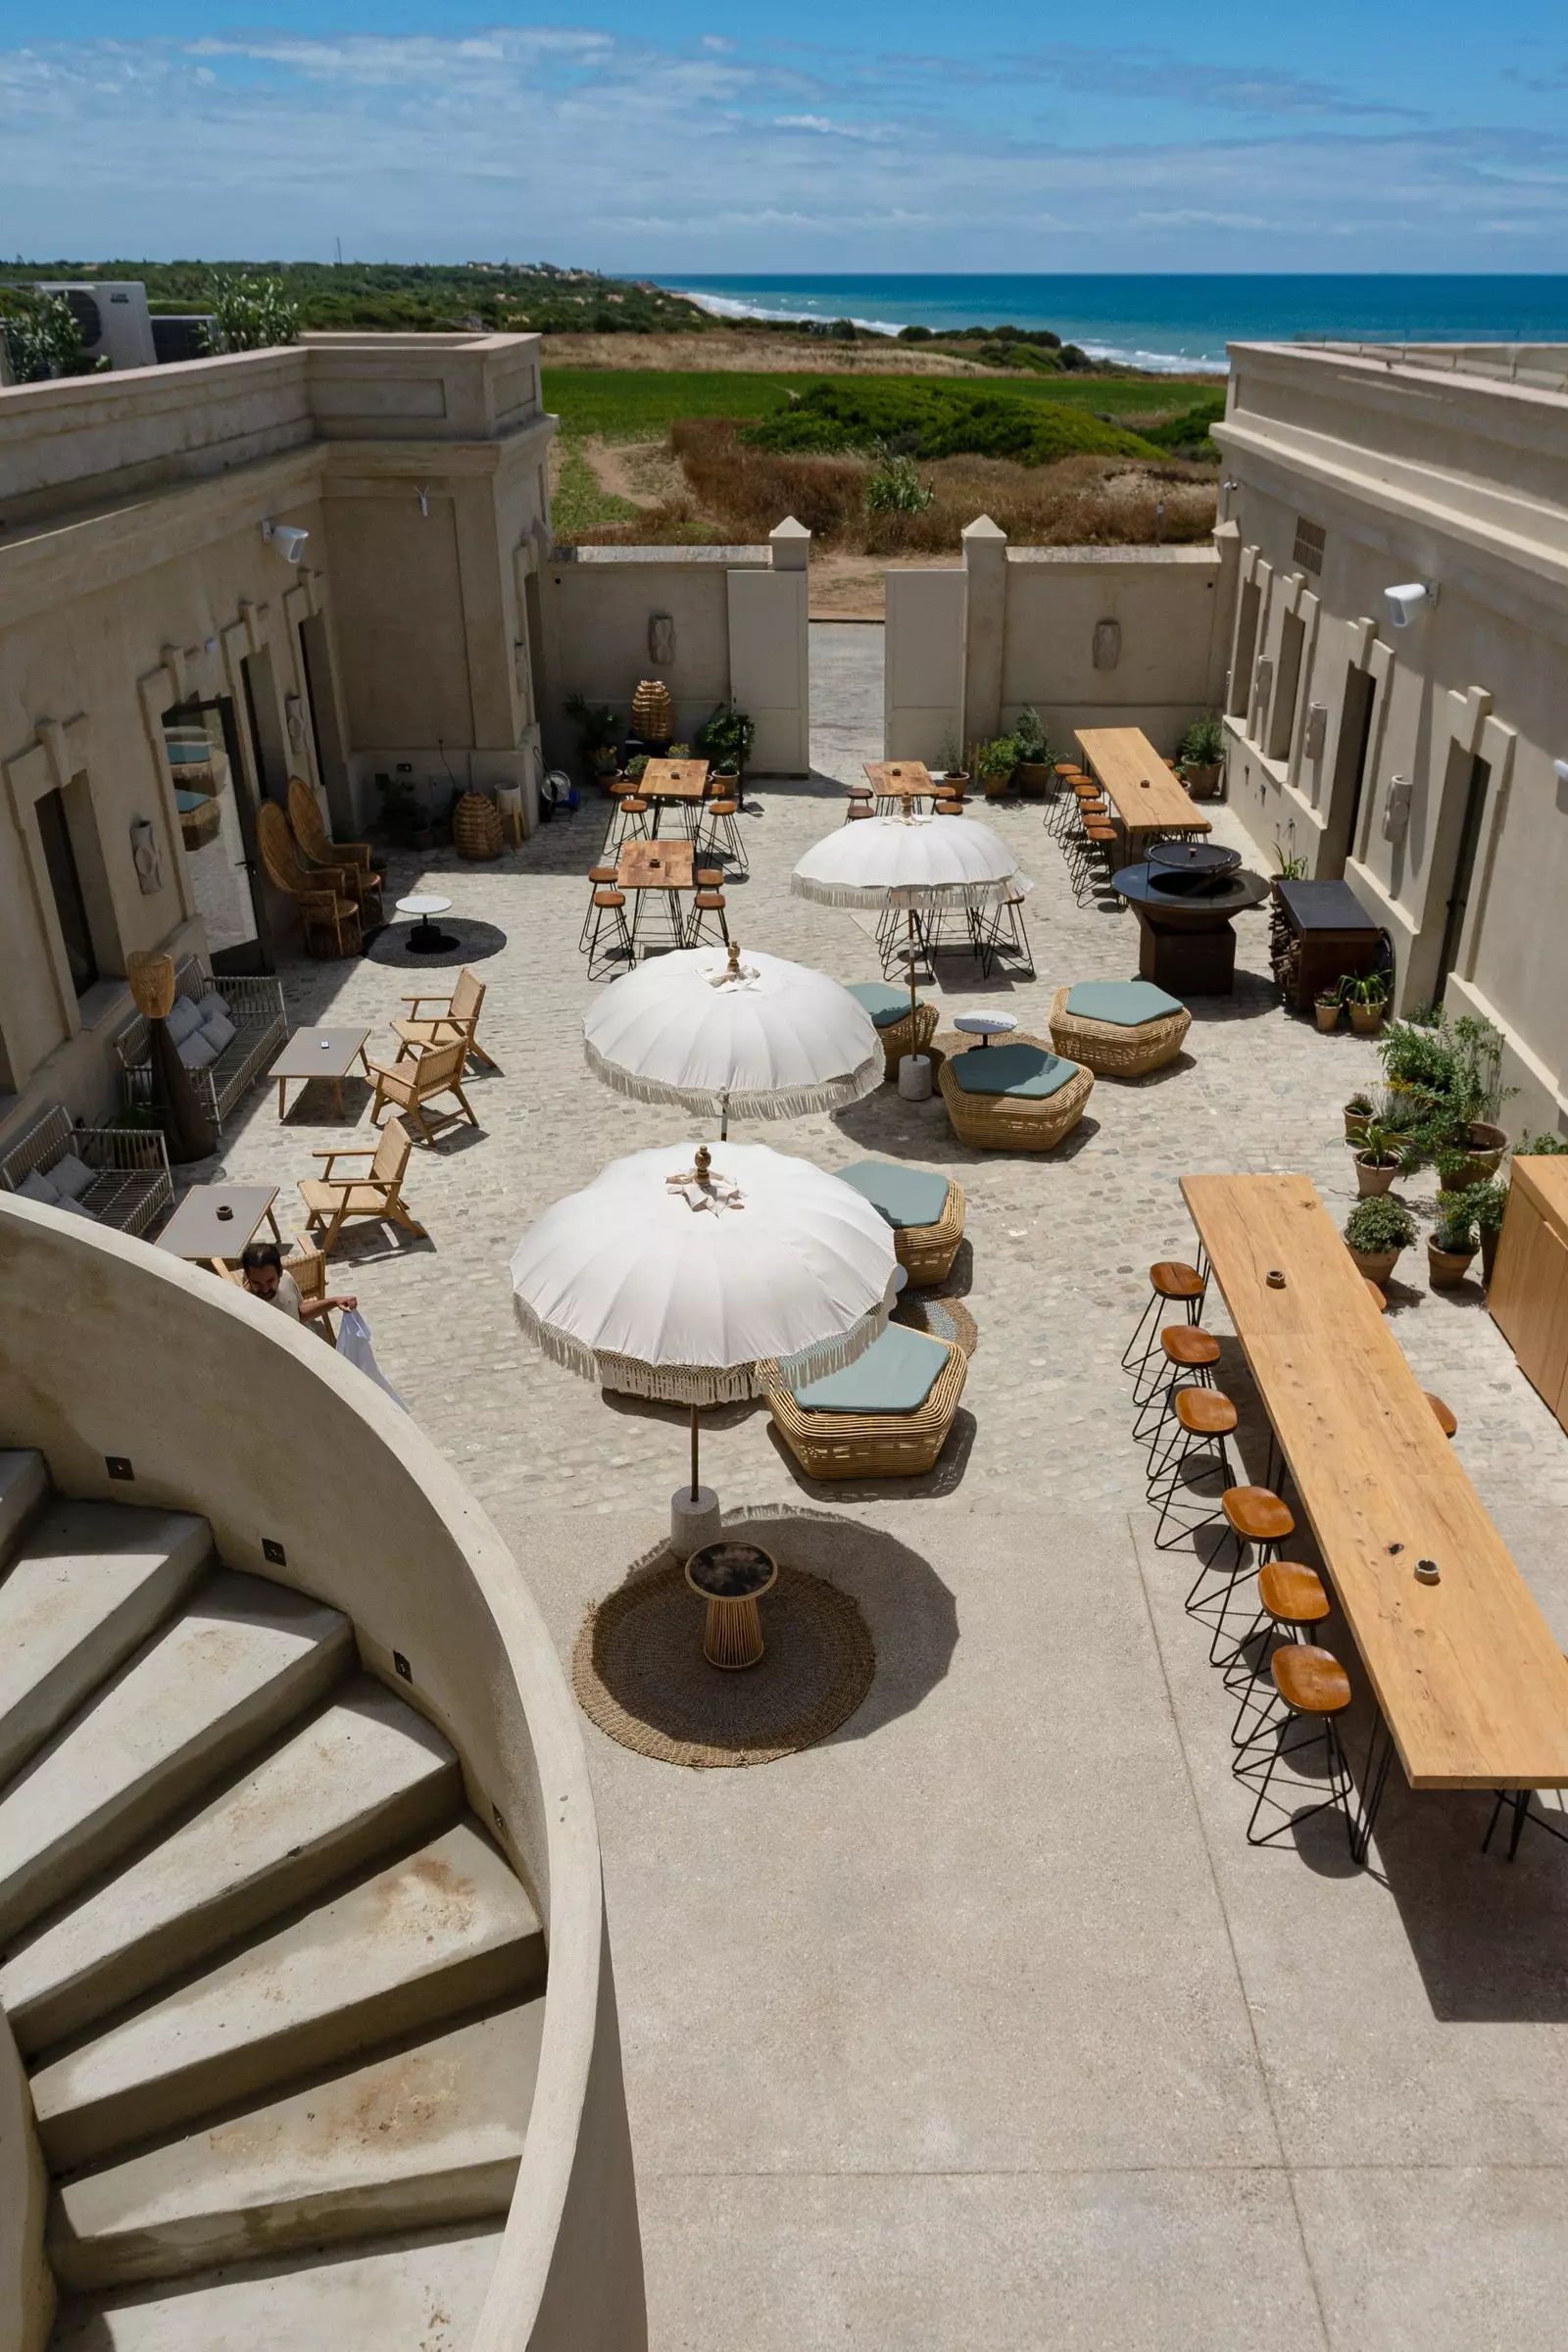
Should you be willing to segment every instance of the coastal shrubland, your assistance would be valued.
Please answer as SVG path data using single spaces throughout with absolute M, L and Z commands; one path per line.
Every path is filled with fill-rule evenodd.
M 880 446 L 916 459 L 936 460 L 960 455 L 1005 457 L 1025 466 L 1047 465 L 1071 455 L 1094 454 L 1151 458 L 1159 454 L 1150 440 L 1084 411 L 1046 401 L 1029 401 L 971 383 L 914 378 L 843 377 L 822 379 L 796 395 L 746 433 L 745 439 L 760 448 L 801 453 L 870 449 Z

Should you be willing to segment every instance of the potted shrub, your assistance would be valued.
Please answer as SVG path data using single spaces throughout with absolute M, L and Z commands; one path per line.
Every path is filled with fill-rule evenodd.
M 1014 738 L 1009 735 L 996 738 L 980 747 L 976 764 L 986 800 L 998 800 L 1005 795 L 1017 764 L 1017 748 Z
M 1352 1028 L 1360 1035 L 1375 1035 L 1384 1019 L 1388 994 L 1388 982 L 1385 974 L 1375 971 L 1360 976 L 1348 977 L 1342 982 L 1342 993 L 1348 1007 Z
M 1474 1183 L 1454 1192 L 1441 1191 L 1438 1204 L 1440 1216 L 1456 1225 L 1468 1220 L 1479 1240 L 1484 1283 L 1490 1284 L 1507 1200 L 1508 1186 L 1502 1179 L 1493 1178 Z
M 1466 1278 L 1478 1248 L 1477 1218 L 1469 1188 L 1455 1192 L 1439 1192 L 1436 1224 L 1428 1238 L 1429 1279 L 1433 1290 L 1455 1290 Z
M 1326 1033 L 1334 1031 L 1338 1025 L 1342 1008 L 1342 1001 L 1338 988 L 1318 994 L 1314 1002 L 1314 1015 L 1318 1029 Z
M 1359 1200 L 1348 1220 L 1343 1234 L 1359 1273 L 1382 1289 L 1387 1287 L 1399 1254 L 1417 1239 L 1417 1228 L 1410 1210 L 1391 1194 Z
M 1042 799 L 1054 784 L 1056 755 L 1033 707 L 1025 707 L 1012 734 L 1018 759 L 1014 779 L 1021 794 L 1030 799 Z
M 1497 1122 L 1502 1102 L 1518 1090 L 1502 1086 L 1500 1077 L 1503 1044 L 1501 1033 L 1488 1021 L 1465 1015 L 1452 1024 L 1459 1091 L 1466 1112 L 1464 1141 L 1469 1150 L 1464 1184 L 1476 1185 L 1494 1175 L 1510 1141 L 1506 1132 Z
M 565 712 L 578 726 L 580 754 L 589 778 L 607 786 L 616 772 L 617 760 L 616 748 L 620 733 L 620 725 L 615 713 L 607 707 L 590 705 L 580 693 L 566 698 Z
M 1371 1097 L 1358 1090 L 1348 1099 L 1344 1106 L 1345 1135 L 1347 1143 L 1358 1149 L 1364 1144 L 1368 1124 L 1374 1114 L 1375 1106 Z
M 951 735 L 944 742 L 941 755 L 942 764 L 941 772 L 946 782 L 960 787 L 966 787 L 970 779 L 960 752 Z
M 1194 799 L 1213 798 L 1218 792 L 1224 761 L 1224 733 L 1222 720 L 1217 711 L 1201 715 L 1191 722 L 1181 739 L 1177 756 L 1187 790 Z
M 742 778 L 755 742 L 756 726 L 751 717 L 732 704 L 718 704 L 696 735 L 696 750 L 718 772 Z
M 1367 1121 L 1361 1148 L 1354 1154 L 1358 1195 L 1362 1198 L 1373 1198 L 1388 1194 L 1402 1164 L 1394 1132 L 1374 1116 Z

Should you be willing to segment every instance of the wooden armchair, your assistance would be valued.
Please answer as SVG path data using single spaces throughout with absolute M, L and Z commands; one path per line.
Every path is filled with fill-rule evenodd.
M 478 1122 L 462 1090 L 462 1074 L 466 1045 L 460 1036 L 443 1045 L 423 1047 L 414 1058 L 401 1059 L 392 1067 L 371 1062 L 368 1067 L 376 1089 L 370 1111 L 371 1124 L 377 1123 L 384 1104 L 389 1103 L 413 1116 L 420 1141 L 433 1146 L 440 1127 L 454 1122 L 462 1114 L 477 1129 Z M 455 1098 L 462 1110 L 443 1113 L 433 1125 L 424 1115 L 424 1104 L 448 1093 Z
M 378 924 L 382 919 L 382 871 L 373 864 L 369 844 L 333 841 L 327 833 L 315 796 L 304 779 L 292 775 L 288 781 L 288 819 L 298 847 L 311 865 L 335 869 L 345 876 L 349 886 L 344 895 L 354 895 L 363 918 Z
M 283 811 L 273 802 L 263 802 L 257 811 L 257 839 L 263 861 L 271 882 L 299 906 L 308 953 L 328 957 L 360 954 L 363 945 L 359 905 L 346 869 L 340 867 L 306 869 Z
M 400 1043 L 397 1060 L 402 1061 L 409 1051 L 448 1043 L 461 1036 L 465 1046 L 466 1063 L 483 1067 L 500 1076 L 499 1066 L 476 1040 L 476 1024 L 485 998 L 485 986 L 466 967 L 451 995 L 405 997 L 403 1001 L 413 1006 L 413 1016 L 391 1023 Z M 432 1017 L 419 1017 L 423 1006 L 441 1007 Z
M 318 1149 L 312 1155 L 327 1163 L 319 1176 L 305 1179 L 299 1185 L 308 1230 L 326 1228 L 320 1244 L 323 1254 L 331 1254 L 345 1221 L 362 1217 L 389 1219 L 419 1240 L 427 1237 L 402 1200 L 402 1183 L 414 1140 L 400 1117 L 388 1120 L 376 1148 Z M 336 1162 L 352 1158 L 370 1161 L 369 1169 L 355 1177 L 338 1177 L 334 1172 Z

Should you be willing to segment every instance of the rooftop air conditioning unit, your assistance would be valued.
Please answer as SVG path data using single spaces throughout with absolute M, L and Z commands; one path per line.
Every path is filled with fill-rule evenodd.
M 98 282 L 37 281 L 37 291 L 64 295 L 76 318 L 85 354 L 91 362 L 106 356 L 115 370 L 152 367 L 158 363 L 144 283 L 137 281 Z

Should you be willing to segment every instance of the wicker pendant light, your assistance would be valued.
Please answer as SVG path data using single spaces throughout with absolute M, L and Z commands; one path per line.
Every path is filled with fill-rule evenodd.
M 138 1010 L 149 1020 L 166 1018 L 172 1008 L 175 987 L 175 968 L 172 956 L 161 951 L 137 950 L 126 956 L 126 979 Z

